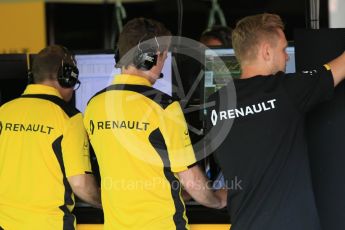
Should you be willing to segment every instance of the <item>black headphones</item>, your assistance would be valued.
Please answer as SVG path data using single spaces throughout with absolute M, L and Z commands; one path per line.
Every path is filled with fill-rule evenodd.
M 158 57 L 157 52 L 159 49 L 159 44 L 156 36 L 155 33 L 155 26 L 150 23 L 147 19 L 143 19 L 143 21 L 145 25 L 145 29 L 147 32 L 138 42 L 136 51 L 134 53 L 133 61 L 133 65 L 138 69 L 146 71 L 151 69 L 153 66 L 157 64 L 157 59 Z M 143 47 L 143 44 L 145 44 L 145 40 L 144 39 L 150 34 L 154 34 L 154 38 L 156 45 L 156 47 L 152 47 L 146 48 Z M 114 56 L 116 64 L 118 64 L 120 61 L 119 49 L 117 48 L 115 51 L 115 56 Z M 119 67 L 120 65 L 116 65 L 116 67 Z
M 156 49 L 155 49 L 151 47 L 148 49 L 144 50 L 141 46 L 141 41 L 138 43 L 136 52 L 134 56 L 133 63 L 136 67 L 137 69 L 144 70 L 150 70 L 157 62 L 157 56 L 158 58 L 157 52 L 159 48 L 159 44 L 157 40 L 156 36 L 154 37 L 157 47 Z
M 61 64 L 57 72 L 57 80 L 60 86 L 64 88 L 71 88 L 75 87 L 76 84 L 80 84 L 80 81 L 78 80 L 79 72 L 74 57 L 73 59 L 73 54 L 69 51 L 64 46 L 60 46 L 64 53 L 64 55 L 62 59 L 61 60 Z M 29 69 L 28 74 L 28 81 L 29 85 L 34 83 L 34 78 L 33 74 Z M 68 55 L 71 60 L 73 64 L 69 64 L 67 61 Z

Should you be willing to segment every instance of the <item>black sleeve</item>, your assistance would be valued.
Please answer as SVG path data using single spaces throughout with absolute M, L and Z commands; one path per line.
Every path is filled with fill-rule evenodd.
M 321 67 L 321 68 L 317 70 L 305 71 L 293 74 L 288 74 L 283 77 L 283 86 L 288 96 L 292 101 L 298 109 L 299 111 L 304 112 L 308 111 L 315 105 L 319 103 L 329 99 L 333 96 L 334 86 L 333 76 L 331 71 L 326 69 L 325 67 Z

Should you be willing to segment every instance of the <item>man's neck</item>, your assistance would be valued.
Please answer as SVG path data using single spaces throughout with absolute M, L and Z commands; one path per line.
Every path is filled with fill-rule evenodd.
M 259 71 L 254 69 L 250 69 L 246 68 L 247 69 L 243 69 L 241 75 L 240 79 L 241 78 L 242 79 L 246 79 L 254 77 L 260 75 L 268 75 L 266 71 Z
M 139 70 L 131 66 L 126 67 L 128 68 L 122 68 L 122 69 L 121 73 L 123 74 L 134 75 L 145 78 L 146 79 L 152 84 L 154 84 L 156 80 L 157 79 L 152 78 L 147 71 L 145 71 Z
M 272 73 L 272 71 L 267 68 L 265 68 L 265 65 L 261 64 L 255 64 L 253 65 L 247 65 L 242 67 L 241 79 L 245 79 L 253 77 L 260 75 L 264 76 L 271 75 Z

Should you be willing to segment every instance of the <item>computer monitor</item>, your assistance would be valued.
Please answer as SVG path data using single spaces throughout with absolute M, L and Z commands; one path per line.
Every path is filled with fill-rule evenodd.
M 75 100 L 76 108 L 83 112 L 84 112 L 86 106 L 91 97 L 99 91 L 108 86 L 111 82 L 114 74 L 120 73 L 120 70 L 114 68 L 115 63 L 114 58 L 114 54 L 100 53 L 95 54 L 76 54 L 75 57 L 77 65 L 79 72 L 79 79 L 81 83 L 80 87 L 75 93 Z
M 289 57 L 289 59 L 286 66 L 286 73 L 292 73 L 296 72 L 295 54 L 295 48 L 294 46 L 290 46 L 286 48 L 286 51 Z
M 100 53 L 86 54 L 76 54 L 75 57 L 77 62 L 77 66 L 79 70 L 79 79 L 81 82 L 80 88 L 76 92 L 75 98 L 76 108 L 83 112 L 84 112 L 86 106 L 91 97 L 99 91 L 110 85 L 115 75 L 120 74 L 120 69 L 114 68 L 115 64 L 114 55 L 113 53 Z M 166 59 L 162 72 L 163 74 L 163 78 L 157 80 L 153 87 L 169 95 L 173 94 L 172 93 L 171 72 L 171 53 L 168 53 L 167 61 Z
M 217 91 L 222 87 L 226 85 L 232 78 L 239 78 L 241 73 L 240 67 L 237 60 L 235 56 L 234 50 L 230 48 L 214 48 L 210 49 L 205 49 L 205 68 L 204 72 L 205 76 L 204 81 L 204 101 L 206 101 L 211 94 Z
M 20 96 L 23 92 L 28 82 L 27 77 L 27 54 L 0 54 L 0 106 L 5 103 Z

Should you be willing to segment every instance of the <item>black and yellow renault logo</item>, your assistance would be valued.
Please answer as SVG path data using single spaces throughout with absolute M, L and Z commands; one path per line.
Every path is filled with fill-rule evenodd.
M 90 131 L 92 135 L 94 132 L 94 124 L 92 120 L 90 120 Z

